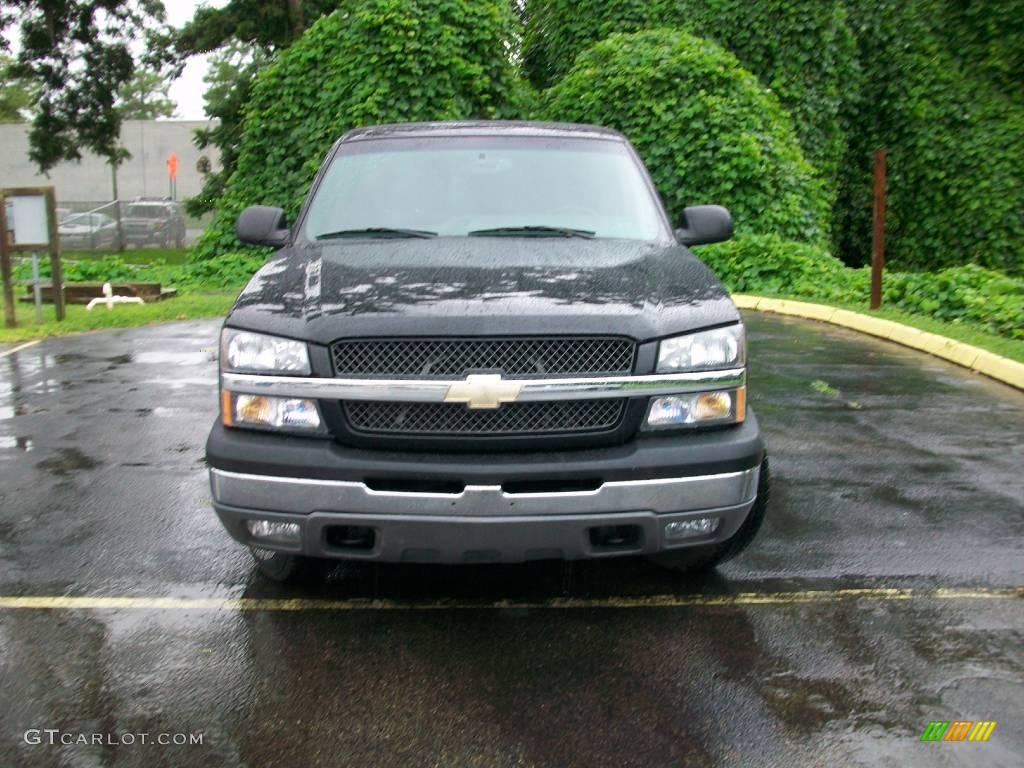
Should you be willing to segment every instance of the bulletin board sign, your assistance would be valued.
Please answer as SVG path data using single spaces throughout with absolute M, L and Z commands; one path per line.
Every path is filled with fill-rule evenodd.
M 2 277 L 5 321 L 8 327 L 14 327 L 16 323 L 14 308 L 11 253 L 34 253 L 48 252 L 50 257 L 56 318 L 62 321 L 64 317 L 64 306 L 55 192 L 53 187 L 39 187 L 0 189 L 0 273 Z
M 50 242 L 48 222 L 47 200 L 45 194 L 18 195 L 5 196 L 5 206 L 7 214 L 7 226 L 11 245 L 48 249 Z

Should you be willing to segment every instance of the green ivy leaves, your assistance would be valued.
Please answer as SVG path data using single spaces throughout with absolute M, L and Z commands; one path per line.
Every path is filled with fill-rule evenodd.
M 754 235 L 700 248 L 699 255 L 733 292 L 790 296 L 836 304 L 856 304 L 865 302 L 869 289 L 869 268 L 851 269 L 819 247 L 787 241 L 777 236 Z M 965 265 L 932 272 L 885 272 L 883 284 L 884 305 L 945 321 L 966 321 L 1008 338 L 1024 339 L 1024 282 L 975 265 Z
M 739 232 L 774 232 L 788 239 L 825 243 L 827 232 L 827 199 L 812 167 L 804 159 L 789 118 L 775 97 L 729 53 L 712 42 L 675 30 L 650 30 L 629 34 L 613 34 L 584 52 L 561 81 L 544 93 L 542 111 L 547 119 L 607 125 L 623 131 L 638 149 L 653 177 L 672 218 L 678 222 L 684 206 L 712 202 L 730 207 Z

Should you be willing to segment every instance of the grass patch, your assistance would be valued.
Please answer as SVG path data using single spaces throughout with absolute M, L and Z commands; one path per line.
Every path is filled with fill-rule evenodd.
M 831 397 L 837 397 L 840 395 L 840 391 L 832 386 L 827 382 L 823 380 L 813 380 L 810 385 L 811 389 L 821 394 L 827 395 Z
M 144 305 L 117 305 L 111 311 L 102 306 L 87 311 L 85 305 L 68 305 L 64 322 L 55 321 L 53 305 L 43 305 L 44 321 L 36 325 L 34 305 L 18 303 L 17 311 L 18 327 L 10 328 L 0 326 L 0 342 L 19 342 L 49 336 L 59 336 L 101 329 L 133 327 L 171 321 L 199 319 L 226 315 L 237 296 L 237 291 L 205 293 L 186 293 L 165 301 L 148 303 Z

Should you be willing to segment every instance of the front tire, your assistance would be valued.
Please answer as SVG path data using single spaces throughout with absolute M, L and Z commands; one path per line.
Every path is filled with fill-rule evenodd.
M 301 578 L 309 570 L 310 558 L 303 556 L 252 546 L 248 547 L 255 563 L 256 571 L 266 579 L 278 583 L 286 583 L 293 582 Z
M 766 513 L 770 495 L 770 476 L 767 456 L 765 456 L 760 469 L 758 489 L 753 506 L 744 522 L 736 533 L 726 541 L 711 545 L 690 547 L 674 551 L 666 551 L 650 556 L 650 560 L 661 566 L 677 571 L 689 573 L 697 573 L 713 569 L 719 564 L 734 558 L 746 549 L 753 540 L 761 527 Z

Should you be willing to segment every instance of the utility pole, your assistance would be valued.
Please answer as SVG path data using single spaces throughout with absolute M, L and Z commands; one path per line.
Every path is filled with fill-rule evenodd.
M 872 244 L 870 309 L 880 309 L 882 298 L 882 278 L 884 267 L 885 203 L 886 187 L 886 150 L 882 148 L 877 148 L 874 154 L 874 190 Z

